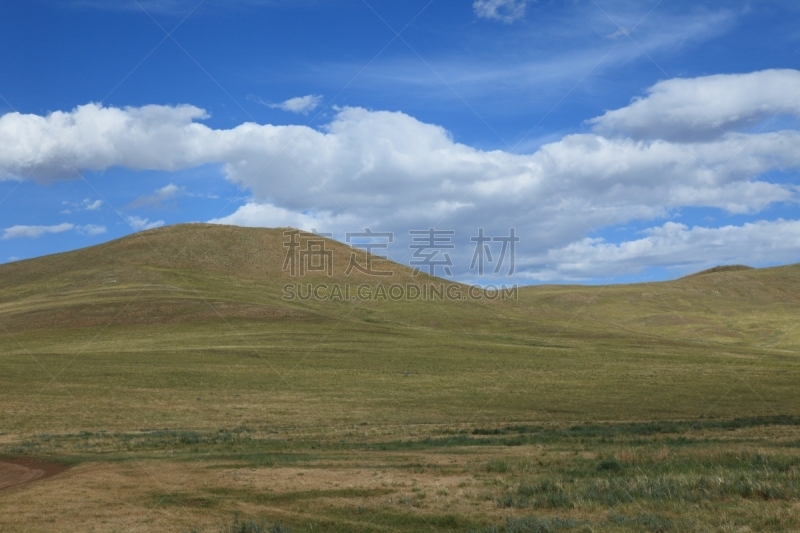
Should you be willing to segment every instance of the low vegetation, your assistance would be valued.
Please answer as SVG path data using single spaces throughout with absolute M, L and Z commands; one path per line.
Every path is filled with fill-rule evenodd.
M 517 301 L 284 301 L 281 231 L 187 225 L 151 231 L 86 250 L 0 266 L 0 455 L 66 463 L 71 468 L 49 479 L 0 490 L 0 529 L 17 531 L 125 531 L 450 531 L 454 532 L 603 531 L 783 531 L 800 529 L 796 502 L 800 499 L 800 371 L 799 346 L 800 267 L 716 269 L 671 282 L 600 287 L 556 286 L 521 288 Z M 377 283 L 343 276 L 350 249 L 333 243 L 334 275 L 308 280 Z M 395 264 L 398 280 L 427 280 Z

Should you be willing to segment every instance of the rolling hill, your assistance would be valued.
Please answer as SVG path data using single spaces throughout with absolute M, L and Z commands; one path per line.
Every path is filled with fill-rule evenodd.
M 197 530 L 214 531 L 234 513 L 279 520 L 313 531 L 489 531 L 731 531 L 732 522 L 777 531 L 800 527 L 793 510 L 797 496 L 800 353 L 800 265 L 763 269 L 720 267 L 668 282 L 601 286 L 541 286 L 520 288 L 515 298 L 380 298 L 378 285 L 437 284 L 462 296 L 467 287 L 420 275 L 403 266 L 375 259 L 374 269 L 394 271 L 392 278 L 375 278 L 347 270 L 351 248 L 327 240 L 332 268 L 294 279 L 284 270 L 284 229 L 254 229 L 194 224 L 151 230 L 83 250 L 0 265 L 0 529 L 15 531 Z M 369 285 L 369 298 L 333 298 L 336 285 Z M 286 284 L 327 286 L 315 297 L 286 298 Z M 58 473 L 31 483 L 16 484 L 8 475 L 36 477 L 27 465 Z M 267 531 L 236 522 L 223 531 Z M 301 233 L 299 250 L 319 238 Z
M 468 421 L 472 417 L 506 421 L 536 419 L 642 419 L 771 413 L 796 407 L 800 396 L 796 387 L 800 265 L 764 269 L 720 268 L 669 282 L 606 286 L 541 286 L 520 288 L 517 300 L 421 301 L 284 299 L 283 285 L 298 280 L 283 271 L 285 229 L 258 229 L 192 224 L 151 230 L 94 247 L 0 266 L 0 341 L 9 383 L 1 400 L 22 410 L 28 395 L 50 382 L 59 385 L 41 394 L 61 394 L 55 408 L 14 419 L 13 429 L 49 426 L 75 430 L 88 423 L 111 427 L 134 416 L 142 419 L 137 425 L 217 425 L 232 418 L 243 423 L 263 416 L 282 424 L 318 424 L 321 420 L 435 423 Z M 329 239 L 333 272 L 309 272 L 301 283 L 352 284 L 387 282 L 355 272 L 345 276 L 351 248 Z M 376 259 L 375 269 L 393 270 L 392 284 L 438 282 L 405 267 Z M 99 407 L 88 417 L 67 417 L 75 402 L 90 404 L 120 399 L 119 412 Z M 217 403 L 209 415 L 199 416 L 195 399 L 215 391 Z M 264 398 L 267 390 L 280 393 L 267 403 Z M 312 234 L 299 237 L 303 247 Z

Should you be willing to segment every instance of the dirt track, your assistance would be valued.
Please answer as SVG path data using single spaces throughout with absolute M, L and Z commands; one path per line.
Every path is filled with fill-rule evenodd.
M 33 459 L 21 458 L 9 458 L 0 460 L 0 490 L 42 479 L 54 476 L 66 470 L 68 467 L 62 464 L 45 462 Z

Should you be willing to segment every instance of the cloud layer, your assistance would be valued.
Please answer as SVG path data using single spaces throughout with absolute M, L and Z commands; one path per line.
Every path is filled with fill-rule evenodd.
M 48 226 L 38 225 L 16 225 L 3 230 L 2 240 L 6 240 L 20 238 L 28 238 L 32 239 L 40 237 L 46 234 L 56 234 L 74 230 L 87 235 L 94 236 L 106 233 L 107 229 L 103 226 L 89 224 L 81 226 L 70 223 L 60 223 L 62 224 Z
M 342 233 L 367 228 L 400 232 L 434 226 L 456 229 L 465 239 L 481 226 L 498 235 L 514 226 L 524 239 L 519 248 L 530 277 L 589 277 L 607 261 L 614 264 L 624 261 L 642 267 L 659 263 L 654 259 L 631 262 L 631 254 L 653 258 L 647 246 L 665 250 L 680 244 L 702 259 L 707 246 L 698 236 L 717 235 L 721 242 L 741 242 L 746 236 L 766 242 L 770 232 L 742 226 L 740 231 L 666 226 L 656 227 L 645 238 L 618 245 L 587 239 L 595 230 L 636 220 L 654 220 L 682 207 L 715 207 L 731 213 L 756 213 L 777 202 L 796 202 L 798 187 L 762 178 L 767 173 L 800 169 L 800 131 L 789 129 L 759 133 L 741 129 L 776 114 L 798 115 L 800 108 L 794 97 L 800 90 L 800 72 L 785 70 L 665 81 L 650 88 L 645 97 L 590 121 L 595 132 L 569 135 L 526 155 L 480 150 L 455 142 L 443 127 L 418 121 L 404 113 L 343 108 L 324 129 L 246 123 L 228 130 L 212 129 L 199 122 L 208 115 L 194 106 L 152 106 L 118 109 L 91 104 L 45 116 L 10 113 L 0 117 L 0 176 L 10 179 L 30 178 L 41 181 L 75 177 L 75 170 L 99 170 L 117 165 L 133 169 L 177 170 L 212 163 L 222 164 L 227 179 L 252 193 L 251 202 L 216 222 L 272 226 L 290 225 Z M 160 223 L 138 220 L 130 222 L 137 229 Z M 792 220 L 772 228 L 790 232 Z
M 161 208 L 164 202 L 174 199 L 187 193 L 184 186 L 183 188 L 171 183 L 161 188 L 156 190 L 152 193 L 154 194 L 142 196 L 136 199 L 127 206 L 130 208 L 148 207 L 153 208 Z
M 165 223 L 164 220 L 160 220 L 151 222 L 148 218 L 144 218 L 136 216 L 128 216 L 125 220 L 131 228 L 137 231 L 147 230 L 156 228 L 164 226 Z
M 800 262 L 800 221 L 779 219 L 774 221 L 762 221 L 735 226 L 731 225 L 718 228 L 696 227 L 690 228 L 683 224 L 668 222 L 661 226 L 647 229 L 643 238 L 615 244 L 599 239 L 587 238 L 527 260 L 527 277 L 539 281 L 550 281 L 568 278 L 585 278 L 589 272 L 599 278 L 605 277 L 628 276 L 648 267 L 671 267 L 679 269 L 686 264 L 693 270 L 724 264 L 764 264 Z
M 273 108 L 280 109 L 284 111 L 306 115 L 307 114 L 318 107 L 322 101 L 322 97 L 318 95 L 307 95 L 305 96 L 291 98 L 283 102 L 276 104 L 268 104 L 268 107 Z
M 526 5 L 529 0 L 475 0 L 473 3 L 473 9 L 477 17 L 493 20 L 498 20 L 506 23 L 510 23 L 525 16 Z
M 641 139 L 668 139 L 678 141 L 689 141 L 721 137 L 731 129 L 749 125 L 755 125 L 767 118 L 777 115 L 800 116 L 800 72 L 793 70 L 770 70 L 753 73 L 733 75 L 718 75 L 695 79 L 673 79 L 660 82 L 649 89 L 645 98 L 636 99 L 627 107 L 611 111 L 590 121 L 598 132 L 604 134 L 622 134 Z

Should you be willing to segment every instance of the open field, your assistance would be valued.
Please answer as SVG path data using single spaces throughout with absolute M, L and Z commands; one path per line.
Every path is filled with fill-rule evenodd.
M 800 531 L 800 324 L 800 266 L 708 272 L 672 282 L 604 287 L 556 286 L 521 288 L 516 301 L 350 301 L 284 300 L 282 231 L 187 225 L 150 231 L 90 249 L 0 266 L 0 455 L 71 465 L 56 476 L 0 490 L 0 530 L 26 531 L 220 531 L 240 512 L 239 531 L 250 520 L 278 521 L 296 531 L 481 531 L 498 525 L 500 531 Z M 344 275 L 350 249 L 332 242 L 334 275 L 309 274 L 302 283 L 377 283 L 374 278 Z M 400 266 L 382 264 L 396 271 L 391 283 L 439 283 Z

